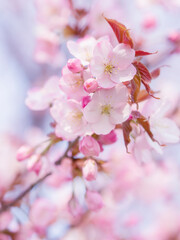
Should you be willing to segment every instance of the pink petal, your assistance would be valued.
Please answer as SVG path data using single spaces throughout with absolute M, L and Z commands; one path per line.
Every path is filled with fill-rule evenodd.
M 97 95 L 92 96 L 94 97 L 94 99 L 86 105 L 87 106 L 83 109 L 84 117 L 88 122 L 93 123 L 97 121 L 99 121 L 101 114 L 100 108 L 97 107 L 98 100 L 97 102 L 96 99 L 95 99 Z
M 97 122 L 92 124 L 92 128 L 95 133 L 98 134 L 107 134 L 113 130 L 115 126 L 113 126 L 115 125 L 111 123 L 108 115 L 104 115 L 104 113 Z
M 125 108 L 123 103 L 122 105 L 123 106 L 117 109 L 112 109 L 110 115 L 110 120 L 112 124 L 119 124 L 127 120 L 130 114 L 130 108 L 128 104 L 127 104 Z
M 136 69 L 132 64 L 124 70 L 120 70 L 116 68 L 114 70 L 111 75 L 112 82 L 113 81 L 117 83 L 128 81 L 132 80 L 134 76 L 136 73 Z
M 104 64 L 101 59 L 102 58 L 96 57 L 92 59 L 90 65 L 90 67 L 92 75 L 98 78 L 99 77 L 104 73 L 105 68 Z
M 135 56 L 135 51 L 127 45 L 123 44 L 118 44 L 113 50 L 114 55 L 113 53 L 112 63 L 114 66 L 118 66 L 119 69 L 124 69 L 128 67 L 133 61 Z
M 103 41 L 98 42 L 95 48 L 94 47 L 94 51 L 93 53 L 94 57 L 98 57 L 102 59 L 100 60 L 104 62 L 108 61 L 109 57 L 111 54 L 113 49 L 111 44 L 110 42 L 106 40 L 101 40 Z
M 116 84 L 112 81 L 111 80 L 110 76 L 108 74 L 104 74 L 102 75 L 100 76 L 102 77 L 97 78 L 97 82 L 100 87 L 109 89 L 110 88 L 114 87 L 115 85 Z

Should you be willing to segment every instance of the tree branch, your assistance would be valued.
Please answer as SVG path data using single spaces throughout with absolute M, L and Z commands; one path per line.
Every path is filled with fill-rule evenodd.
M 4 212 L 10 208 L 11 207 L 15 205 L 27 194 L 37 185 L 44 181 L 46 178 L 52 174 L 52 172 L 48 172 L 48 173 L 44 175 L 44 176 L 33 183 L 24 191 L 17 196 L 13 201 L 3 205 L 3 203 L 0 209 L 0 214 Z M 68 153 L 71 148 L 78 142 L 79 138 L 78 136 L 74 141 L 70 142 L 66 150 L 62 156 L 55 162 L 55 165 L 59 165 L 64 158 L 67 157 L 68 157 Z
M 30 185 L 26 190 L 21 193 L 11 202 L 7 204 L 3 205 L 2 206 L 0 210 L 0 214 L 5 211 L 9 209 L 9 208 L 13 206 L 17 203 L 29 192 L 37 185 L 39 184 L 45 179 L 53 173 L 51 172 L 47 173 L 46 175 L 39 179 L 35 182 Z
M 74 146 L 75 146 L 79 139 L 79 137 L 77 137 L 74 141 L 70 142 L 65 152 L 55 163 L 55 165 L 59 165 L 64 158 L 67 157 L 68 157 L 68 153 L 70 149 Z

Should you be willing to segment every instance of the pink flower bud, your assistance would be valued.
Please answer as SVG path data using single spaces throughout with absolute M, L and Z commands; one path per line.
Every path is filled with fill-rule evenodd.
M 80 141 L 80 145 L 79 148 L 80 152 L 84 154 L 86 156 L 98 156 L 100 152 L 100 147 L 99 143 L 92 137 L 90 136 L 86 136 Z
M 17 152 L 16 157 L 18 161 L 22 161 L 28 158 L 32 155 L 33 151 L 33 150 L 30 146 L 26 145 L 24 145 L 20 147 Z
M 105 135 L 100 135 L 99 140 L 100 143 L 106 145 L 114 143 L 117 141 L 117 137 L 116 133 L 112 130 L 109 134 Z
M 28 161 L 27 167 L 28 171 L 33 171 L 38 175 L 41 169 L 42 165 L 41 160 L 40 162 L 40 157 L 42 157 L 38 154 L 33 154 L 35 155 L 32 155 L 30 159 Z
M 180 41 L 180 32 L 176 31 L 172 31 L 168 36 L 168 40 L 171 42 L 176 44 L 177 43 Z
M 98 83 L 97 83 L 96 79 L 92 78 L 89 78 L 89 79 L 85 81 L 84 86 L 85 91 L 89 93 L 92 93 L 96 91 L 98 87 Z
M 82 106 L 83 108 L 90 102 L 91 98 L 90 96 L 85 96 L 84 98 L 83 96 L 82 102 Z
M 143 27 L 146 29 L 155 28 L 157 24 L 156 18 L 152 15 L 147 15 L 144 20 L 143 23 Z
M 84 163 L 84 167 L 83 165 L 82 171 L 84 179 L 86 179 L 88 181 L 92 181 L 96 179 L 98 171 L 98 169 L 97 165 L 95 161 L 91 159 L 86 160 Z
M 77 73 L 82 71 L 83 69 L 83 67 L 80 60 L 75 58 L 71 59 L 69 59 L 67 63 L 67 66 L 69 70 L 73 73 Z
M 86 201 L 87 205 L 90 210 L 96 211 L 100 210 L 103 206 L 103 202 L 102 197 L 98 192 L 88 191 L 87 190 L 86 197 Z

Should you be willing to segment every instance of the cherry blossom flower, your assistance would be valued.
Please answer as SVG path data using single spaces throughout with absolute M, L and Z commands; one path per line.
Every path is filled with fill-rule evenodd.
M 42 88 L 36 88 L 29 91 L 25 102 L 28 107 L 33 110 L 40 111 L 38 110 L 43 110 L 47 109 L 56 98 L 62 96 L 62 94 L 59 89 L 58 86 L 59 78 L 55 76 L 49 79 Z
M 61 0 L 40 0 L 36 0 L 36 4 L 38 16 L 39 21 L 42 23 L 46 24 L 49 28 L 54 29 L 60 29 L 65 26 L 68 22 L 68 18 L 71 12 L 69 6 L 68 7 L 67 1 Z
M 98 42 L 94 49 L 93 56 L 93 57 L 90 64 L 91 71 L 93 76 L 97 78 L 97 81 L 100 87 L 105 88 L 111 88 L 117 84 L 118 83 L 127 81 L 132 80 L 136 72 L 135 68 L 132 64 L 133 61 L 135 56 L 135 51 L 132 49 L 127 45 L 123 44 L 118 44 L 114 49 L 111 44 L 108 40 L 103 40 Z
M 120 84 L 115 87 L 116 88 L 108 89 L 102 89 L 98 91 L 92 96 L 92 100 L 85 106 L 83 110 L 85 119 L 89 122 L 91 126 L 93 131 L 97 134 L 107 134 L 112 130 L 114 129 L 116 124 L 119 124 L 127 120 L 130 114 L 130 108 L 128 103 L 127 105 L 128 97 L 128 91 L 127 89 L 124 85 Z
M 156 101 L 152 100 L 148 102 L 147 102 L 144 107 L 144 112 L 145 110 L 146 114 L 150 114 L 149 121 L 151 128 L 151 130 L 153 134 L 155 139 L 161 144 L 176 143 L 180 141 L 180 131 L 175 122 L 166 116 L 169 114 L 170 110 L 171 107 L 169 102 L 165 101 Z
M 55 101 L 50 111 L 52 116 L 55 120 L 57 123 L 55 128 L 55 132 L 58 137 L 63 137 L 64 139 L 71 140 L 75 138 L 80 135 L 82 135 L 88 132 L 88 126 L 86 121 L 84 118 L 81 105 L 80 103 L 74 100 L 68 100 L 66 101 L 59 100 Z
M 84 89 L 83 87 L 84 85 L 84 81 L 83 77 L 81 73 L 73 73 L 69 70 L 67 66 L 65 66 L 62 71 L 62 76 L 59 81 L 59 85 L 61 90 L 67 95 L 67 98 L 75 99 L 77 100 L 81 100 L 82 98 L 83 97 L 87 95 L 87 93 Z
M 68 41 L 67 44 L 68 49 L 71 54 L 80 60 L 85 65 L 89 63 L 93 55 L 93 51 L 96 44 L 96 39 L 92 37 L 86 36 L 88 37 L 85 37 L 76 42 L 72 41 Z

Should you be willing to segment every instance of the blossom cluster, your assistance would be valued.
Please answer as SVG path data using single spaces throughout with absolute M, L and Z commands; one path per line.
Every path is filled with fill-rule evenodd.
M 134 50 L 133 41 L 128 31 L 125 26 L 112 19 L 106 19 L 115 33 L 118 41 L 116 45 L 112 44 L 108 36 L 106 36 L 96 39 L 90 36 L 87 36 L 76 41 L 71 40 L 67 42 L 67 48 L 73 57 L 68 60 L 67 64 L 63 67 L 61 77 L 54 76 L 49 79 L 42 88 L 29 90 L 26 102 L 27 106 L 33 110 L 42 110 L 49 109 L 53 121 L 51 125 L 53 130 L 50 136 L 50 145 L 43 150 L 35 149 L 32 147 L 22 147 L 17 154 L 20 161 L 31 157 L 29 169 L 36 171 L 38 174 L 41 169 L 41 157 L 44 157 L 51 147 L 55 144 L 62 141 L 74 141 L 77 149 L 73 152 L 73 157 L 78 158 L 84 161 L 83 167 L 80 167 L 83 176 L 88 180 L 94 180 L 97 174 L 98 166 L 101 165 L 98 160 L 93 158 L 99 156 L 104 149 L 104 145 L 116 142 L 119 131 L 123 133 L 125 145 L 128 152 L 128 146 L 135 155 L 139 156 L 137 145 L 139 140 L 147 143 L 144 149 L 154 149 L 158 152 L 162 152 L 162 147 L 169 143 L 175 143 L 179 141 L 180 134 L 178 128 L 174 122 L 166 117 L 168 113 L 168 105 L 164 100 L 160 100 L 150 88 L 150 84 L 152 77 L 157 77 L 159 73 L 158 69 L 150 73 L 144 64 L 140 61 L 140 57 L 152 54 L 139 50 Z M 149 97 L 155 99 L 153 104 L 149 99 Z M 141 85 L 144 85 L 145 90 L 141 89 Z M 85 157 L 78 157 L 81 153 Z M 141 111 L 137 109 L 139 106 Z
M 131 31 L 118 21 L 101 16 L 114 32 L 114 39 L 108 35 L 99 36 L 104 29 L 99 29 L 98 33 L 86 35 L 91 26 L 82 33 L 75 23 L 74 29 L 69 23 L 69 19 L 72 15 L 81 20 L 85 17 L 93 22 L 93 17 L 98 16 L 98 7 L 91 14 L 82 9 L 73 8 L 72 1 L 56 0 L 36 0 L 39 24 L 38 28 L 39 34 L 35 56 L 38 62 L 50 63 L 54 61 L 60 65 L 60 59 L 56 58 L 59 53 L 60 39 L 62 33 L 66 35 L 69 30 L 71 36 L 80 36 L 77 41 L 67 40 L 67 50 L 71 57 L 63 67 L 60 75 L 54 74 L 41 86 L 31 89 L 28 93 L 25 103 L 31 110 L 40 111 L 48 110 L 51 120 L 50 126 L 51 132 L 46 136 L 38 129 L 30 128 L 30 134 L 24 137 L 24 142 L 17 152 L 16 157 L 19 162 L 10 162 L 11 153 L 15 152 L 14 147 L 10 149 L 8 143 L 4 142 L 4 150 L 0 152 L 1 158 L 7 159 L 0 173 L 0 199 L 3 199 L 0 209 L 0 239 L 31 240 L 47 239 L 54 234 L 53 226 L 57 229 L 57 224 L 61 221 L 70 232 L 62 238 L 66 240 L 74 239 L 93 240 L 102 239 L 163 240 L 178 239 L 180 226 L 180 215 L 177 211 L 180 205 L 179 198 L 179 169 L 169 156 L 163 155 L 163 149 L 169 144 L 178 143 L 180 139 L 180 132 L 178 124 L 179 113 L 178 98 L 175 94 L 164 99 L 165 82 L 160 93 L 158 89 L 151 90 L 151 81 L 159 77 L 160 73 L 160 67 L 151 70 L 144 60 L 146 56 L 150 58 L 157 53 L 151 53 L 139 49 L 139 45 L 131 38 Z M 19 206 L 23 211 L 28 213 L 28 221 L 16 221 L 12 213 L 8 209 L 12 206 Z M 173 50 L 179 52 L 179 33 L 169 36 L 168 40 L 174 45 Z M 12 198 L 17 185 L 30 185 L 16 199 Z M 14 174 L 10 171 L 6 178 L 3 174 L 9 168 L 9 163 L 13 166 Z M 37 184 L 44 182 L 43 188 L 34 188 Z M 151 28 L 154 23 L 150 21 L 145 28 Z M 61 232 L 55 239 L 62 239 Z M 31 179 L 37 180 L 32 185 Z M 5 194 L 9 187 L 10 194 Z M 94 19 L 95 26 L 98 21 Z M 33 188 L 33 194 L 29 193 Z M 23 199 L 26 193 L 28 197 Z

